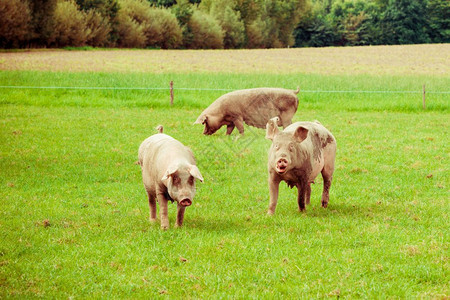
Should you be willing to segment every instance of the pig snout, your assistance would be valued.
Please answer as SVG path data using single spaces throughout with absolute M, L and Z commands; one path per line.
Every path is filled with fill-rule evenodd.
M 276 171 L 280 174 L 282 174 L 286 172 L 288 165 L 288 160 L 285 158 L 279 158 L 276 164 Z
M 186 207 L 190 206 L 192 203 L 192 201 L 188 198 L 186 198 L 180 201 L 180 205 Z

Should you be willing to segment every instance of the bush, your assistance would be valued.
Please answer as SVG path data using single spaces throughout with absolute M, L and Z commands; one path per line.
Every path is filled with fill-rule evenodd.
M 264 30 L 264 24 L 263 22 L 259 17 L 246 27 L 247 43 L 246 47 L 251 48 L 264 48 L 267 37 L 267 36 Z
M 119 33 L 118 45 L 122 47 L 152 47 L 175 48 L 181 45 L 182 39 L 181 29 L 178 24 L 175 16 L 168 11 L 163 9 L 155 8 L 151 7 L 149 3 L 143 0 L 122 0 L 118 16 L 119 23 L 118 27 Z
M 143 27 L 130 16 L 128 14 L 125 8 L 122 7 L 119 11 L 117 18 L 118 23 L 117 27 L 118 35 L 117 45 L 120 47 L 132 48 L 134 47 L 138 48 L 140 47 L 144 47 L 146 42 L 146 38 L 143 29 Z
M 86 20 L 89 32 L 88 43 L 97 46 L 115 46 L 118 38 L 118 30 L 117 26 L 118 24 L 117 15 L 120 8 L 119 0 L 75 0 L 81 10 L 86 14 Z M 107 33 L 107 38 L 105 41 L 103 36 Z M 103 25 L 103 29 L 99 27 Z
M 87 39 L 86 44 L 94 47 L 98 47 L 107 46 L 109 43 L 108 38 L 111 31 L 111 26 L 108 20 L 101 15 L 101 13 L 96 11 L 92 9 L 88 11 L 85 15 L 86 24 L 87 28 Z
M 239 11 L 235 11 L 232 7 L 235 7 L 236 5 L 235 1 L 223 0 L 216 1 L 212 1 L 209 5 L 209 14 L 217 20 L 221 27 L 223 31 L 223 40 L 224 48 L 230 49 L 231 48 L 240 48 L 244 45 L 245 41 L 245 28 L 244 23 L 241 19 Z
M 192 40 L 185 47 L 193 49 L 219 49 L 223 48 L 223 33 L 221 28 L 217 21 L 211 16 L 198 10 L 194 10 L 193 14 L 189 21 L 188 26 L 192 35 Z
M 63 0 L 58 2 L 54 14 L 55 25 L 53 31 L 53 35 L 50 44 L 58 47 L 73 46 L 77 47 L 84 46 L 88 37 L 86 26 L 85 14 L 79 10 L 77 5 L 73 0 L 65 1 Z
M 19 0 L 0 0 L 0 47 L 7 48 L 19 47 L 28 39 L 30 27 L 29 25 L 31 21 L 31 13 L 27 3 Z
M 177 48 L 182 45 L 182 32 L 180 27 L 174 14 L 172 14 L 169 10 L 163 9 L 152 9 L 151 12 L 152 19 L 155 24 L 159 24 L 159 27 L 161 31 L 161 39 L 155 42 L 154 46 L 159 46 L 164 49 L 173 48 Z

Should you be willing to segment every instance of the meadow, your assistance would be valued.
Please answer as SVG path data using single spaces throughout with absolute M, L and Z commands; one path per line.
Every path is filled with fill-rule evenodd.
M 83 57 L 95 56 L 98 51 L 60 51 L 63 67 L 50 58 L 35 65 L 25 57 L 37 52 L 21 52 L 21 63 L 15 58 L 18 53 L 0 53 L 0 259 L 0 298 L 202 298 L 270 299 L 275 298 L 423 298 L 444 299 L 450 297 L 449 230 L 449 93 L 450 80 L 447 56 L 441 51 L 422 53 L 424 46 L 409 46 L 414 59 L 404 61 L 390 73 L 375 64 L 339 68 L 339 60 L 335 61 L 337 72 L 327 72 L 329 66 L 302 72 L 274 70 L 272 65 L 266 68 L 229 70 L 230 66 L 238 65 L 235 51 L 199 51 L 194 55 L 214 55 L 219 62 L 208 70 L 180 66 L 180 72 L 124 69 L 102 69 L 102 63 L 86 65 Z M 311 203 L 303 214 L 298 211 L 295 192 L 282 183 L 276 214 L 268 217 L 267 154 L 271 142 L 265 139 L 265 130 L 245 126 L 245 135 L 239 138 L 237 131 L 227 138 L 224 128 L 212 136 L 202 136 L 203 128 L 193 123 L 204 108 L 228 90 L 265 86 L 294 88 L 301 87 L 299 107 L 293 121 L 318 120 L 335 135 L 338 145 L 336 165 L 328 209 L 320 208 L 321 178 L 312 187 Z M 143 140 L 154 133 L 157 124 L 163 124 L 166 132 L 192 149 L 205 182 L 197 182 L 197 193 L 192 206 L 187 208 L 183 228 L 174 228 L 176 206 L 169 204 L 170 229 L 162 232 L 158 223 L 150 225 L 148 204 L 137 162 L 137 150 Z M 336 48 L 339 53 L 354 51 L 353 64 L 363 60 L 357 53 L 380 50 L 380 62 L 390 48 Z M 147 50 L 150 56 L 173 55 L 173 64 L 186 61 L 184 56 L 195 52 Z M 127 64 L 124 54 L 133 56 L 133 51 L 114 50 L 118 58 L 105 66 Z M 168 84 L 172 79 L 175 84 L 174 106 L 170 106 Z M 427 109 L 422 108 L 422 84 L 427 86 Z M 269 52 L 288 60 L 289 51 L 279 49 Z M 38 52 L 38 58 L 56 54 L 52 51 Z M 432 68 L 414 69 L 431 61 L 435 62 Z M 335 53 L 322 58 L 325 62 L 337 57 Z M 78 87 L 104 87 L 109 89 L 82 89 Z M 293 63 L 301 58 L 289 57 Z

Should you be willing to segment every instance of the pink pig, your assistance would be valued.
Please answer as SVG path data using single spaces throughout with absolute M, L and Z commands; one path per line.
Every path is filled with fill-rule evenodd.
M 279 122 L 278 118 L 273 118 L 266 124 L 266 138 L 272 140 L 272 145 L 269 151 L 268 166 L 268 171 L 269 175 L 268 180 L 270 195 L 270 201 L 268 214 L 274 215 L 278 199 L 279 185 L 280 181 L 285 181 L 291 188 L 296 186 L 298 190 L 298 206 L 300 211 L 305 211 L 305 204 L 310 204 L 311 184 L 320 172 L 323 178 L 324 184 L 322 196 L 322 207 L 326 208 L 329 200 L 329 191 L 331 184 L 334 168 L 336 152 L 336 141 L 332 134 L 322 125 L 318 121 L 312 122 L 297 122 L 290 125 L 280 132 L 277 126 Z
M 223 95 L 216 100 L 200 114 L 194 124 L 205 124 L 204 134 L 209 135 L 213 134 L 223 126 L 227 126 L 226 134 L 230 135 L 236 126 L 240 134 L 244 134 L 244 123 L 259 128 L 264 128 L 267 122 L 274 117 L 279 117 L 279 126 L 287 127 L 291 122 L 292 118 L 296 112 L 298 107 L 298 100 L 297 95 L 301 89 L 294 90 L 290 90 L 279 88 L 254 88 L 252 89 L 237 90 Z

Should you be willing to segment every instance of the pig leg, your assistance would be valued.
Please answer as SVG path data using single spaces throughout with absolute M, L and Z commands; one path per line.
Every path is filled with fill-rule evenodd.
M 298 195 L 298 204 L 299 210 L 300 212 L 305 211 L 305 202 L 306 188 L 307 184 L 303 183 L 299 183 L 298 185 L 297 183 Z
M 185 210 L 186 207 L 179 204 L 177 206 L 177 216 L 176 227 L 181 227 L 183 223 L 184 216 Z
M 152 223 L 156 221 L 156 200 L 154 196 L 150 191 L 151 190 L 147 190 L 149 204 L 150 212 L 150 222 L 152 222 Z
M 322 202 L 322 207 L 325 208 L 328 206 L 329 198 L 329 190 L 331 186 L 332 176 L 333 175 L 326 174 L 326 173 L 322 171 L 323 183 L 324 187 L 323 185 Z
M 234 120 L 234 124 L 239 131 L 240 134 L 244 134 L 243 118 L 239 118 Z
M 169 228 L 168 209 L 168 200 L 164 195 L 164 193 L 158 193 L 157 196 L 160 207 L 160 213 L 161 225 L 161 229 L 163 229 L 165 230 Z
M 279 190 L 279 186 L 280 180 L 277 179 L 272 177 L 273 176 L 269 176 L 269 186 L 270 200 L 269 204 L 268 213 L 269 215 L 273 215 L 275 212 L 275 211 L 277 204 Z
M 324 186 L 323 185 L 322 202 L 322 207 L 326 208 L 328 206 L 329 198 L 329 190 L 331 186 L 332 179 L 334 170 L 334 154 L 332 157 L 330 154 L 331 158 L 331 159 L 325 161 L 325 163 L 324 167 L 321 172 L 323 178 L 323 182 Z
M 227 130 L 226 134 L 229 135 L 231 134 L 235 127 L 235 125 L 233 124 L 229 124 L 231 125 L 227 125 Z
M 306 205 L 309 205 L 310 203 L 311 188 L 311 184 L 309 182 L 306 186 L 306 196 L 305 194 L 306 200 L 305 198 Z

